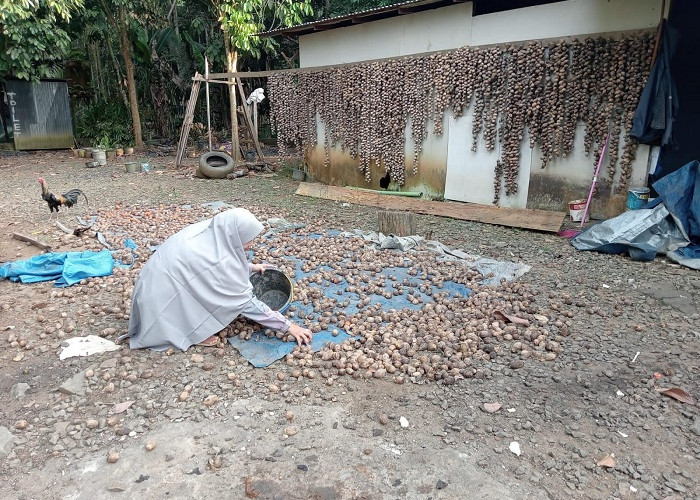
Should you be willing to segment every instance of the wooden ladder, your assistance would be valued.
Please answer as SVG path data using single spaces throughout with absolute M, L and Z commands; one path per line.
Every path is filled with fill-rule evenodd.
M 189 101 L 187 105 L 179 139 L 176 157 L 176 166 L 180 167 L 182 164 L 191 127 L 193 122 L 194 114 L 200 88 L 201 82 L 204 81 L 201 75 L 196 71 Z M 254 130 L 254 125 L 252 120 L 245 100 L 245 96 L 240 78 L 236 80 L 238 90 L 237 94 L 242 103 L 241 107 L 244 121 L 241 128 L 247 131 L 248 139 L 243 140 L 247 144 L 252 143 L 255 147 L 260 162 L 264 163 L 265 161 L 258 138 L 258 134 Z M 234 157 L 236 156 L 233 150 L 237 145 L 232 143 L 232 153 Z M 238 112 L 235 112 L 236 118 L 238 120 Z M 240 138 L 238 146 L 240 149 Z
M 254 131 L 254 126 L 249 113 L 248 106 L 245 100 L 245 96 L 240 78 L 236 79 L 238 90 L 238 94 L 242 103 L 242 109 L 245 122 L 244 124 L 250 138 L 251 138 L 256 150 L 258 157 L 261 162 L 265 162 L 256 131 Z
M 201 84 L 201 79 L 196 78 L 202 76 L 196 71 L 189 100 L 186 109 L 181 130 L 176 157 L 176 166 L 179 167 L 182 165 L 190 130 L 193 122 L 194 114 Z

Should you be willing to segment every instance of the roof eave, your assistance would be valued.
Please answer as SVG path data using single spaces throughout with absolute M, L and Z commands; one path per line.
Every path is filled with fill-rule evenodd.
M 295 26 L 267 31 L 255 34 L 260 37 L 269 37 L 282 35 L 287 36 L 300 36 L 316 32 L 359 24 L 376 20 L 420 12 L 452 4 L 466 2 L 471 0 L 420 0 L 401 2 L 383 7 L 311 22 Z

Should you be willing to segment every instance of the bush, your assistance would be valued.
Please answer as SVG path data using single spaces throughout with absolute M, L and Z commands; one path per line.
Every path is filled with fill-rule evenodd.
M 82 146 L 97 146 L 107 148 L 111 148 L 117 145 L 124 145 L 133 144 L 133 134 L 130 113 L 123 103 L 117 99 L 105 101 L 90 101 L 77 107 L 75 113 L 75 126 L 77 142 Z

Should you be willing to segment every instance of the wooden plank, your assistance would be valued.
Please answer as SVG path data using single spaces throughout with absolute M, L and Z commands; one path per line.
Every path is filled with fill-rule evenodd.
M 451 53 L 458 49 L 442 49 L 444 50 L 430 51 L 412 54 L 400 55 L 354 62 L 296 68 L 281 69 L 258 71 L 215 73 L 209 73 L 210 82 L 222 78 L 256 78 L 267 77 L 279 74 L 296 74 L 314 72 L 351 66 L 357 66 L 363 64 L 393 61 L 411 58 L 419 58 Z M 521 40 L 516 43 L 519 45 L 525 45 L 532 42 L 543 44 L 555 43 L 563 40 L 567 42 L 581 37 L 577 35 L 571 35 L 571 36 Z M 643 28 L 641 29 L 635 29 L 619 31 L 598 33 L 597 36 L 604 37 L 653 33 L 655 28 Z M 516 42 L 502 42 L 489 44 L 479 45 L 478 49 L 485 49 L 497 47 L 508 47 Z M 228 83 L 223 81 L 218 81 L 215 83 Z M 200 78 L 204 79 L 200 74 Z
M 381 208 L 393 210 L 405 210 L 417 213 L 519 228 L 555 233 L 559 231 L 565 217 L 565 213 L 530 209 L 518 209 L 476 204 L 472 203 L 427 201 L 415 198 L 406 198 L 398 196 L 388 196 L 366 191 L 351 190 L 347 188 L 316 183 L 300 183 L 295 194 L 306 196 Z
M 183 120 L 176 156 L 176 165 L 177 167 L 181 166 L 183 160 L 187 142 L 192 123 L 202 79 L 198 71 L 195 75 L 190 97 Z
M 11 238 L 21 241 L 27 242 L 41 249 L 45 252 L 50 252 L 52 247 L 43 243 L 33 238 L 17 233 L 13 233 Z
M 241 80 L 237 78 L 237 84 L 239 91 L 240 97 L 242 104 L 242 109 L 245 120 L 249 131 L 252 137 L 260 161 L 264 162 L 265 160 L 259 143 L 256 137 L 253 133 L 253 124 L 251 118 L 249 114 L 245 96 L 241 82 Z

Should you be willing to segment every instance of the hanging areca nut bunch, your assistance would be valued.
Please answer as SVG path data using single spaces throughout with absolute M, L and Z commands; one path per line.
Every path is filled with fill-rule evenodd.
M 539 147 L 543 169 L 553 160 L 572 155 L 577 124 L 585 123 L 584 152 L 596 161 L 607 132 L 611 133 L 607 174 L 610 180 L 619 172 L 619 189 L 625 189 L 638 144 L 628 136 L 635 108 L 647 77 L 653 40 L 649 32 L 618 38 L 589 38 L 483 48 L 465 47 L 449 52 L 384 61 L 368 62 L 321 70 L 300 70 L 297 74 L 277 73 L 268 80 L 272 120 L 281 147 L 291 145 L 309 150 L 322 142 L 325 154 L 324 166 L 331 166 L 331 150 L 337 146 L 357 159 L 360 171 L 369 183 L 373 171 L 388 172 L 395 183 L 404 184 L 408 162 L 410 175 L 418 175 L 423 147 L 431 121 L 433 134 L 442 135 L 446 112 L 458 118 L 471 109 L 472 129 L 471 145 L 475 152 L 480 146 L 492 151 L 499 145 L 499 160 L 494 172 L 495 202 L 503 188 L 507 196 L 517 193 L 522 140 L 527 132 L 531 148 Z M 317 137 L 317 120 L 323 125 L 323 137 Z M 406 151 L 412 151 L 412 156 L 407 162 Z M 406 130 L 411 143 L 406 145 Z

